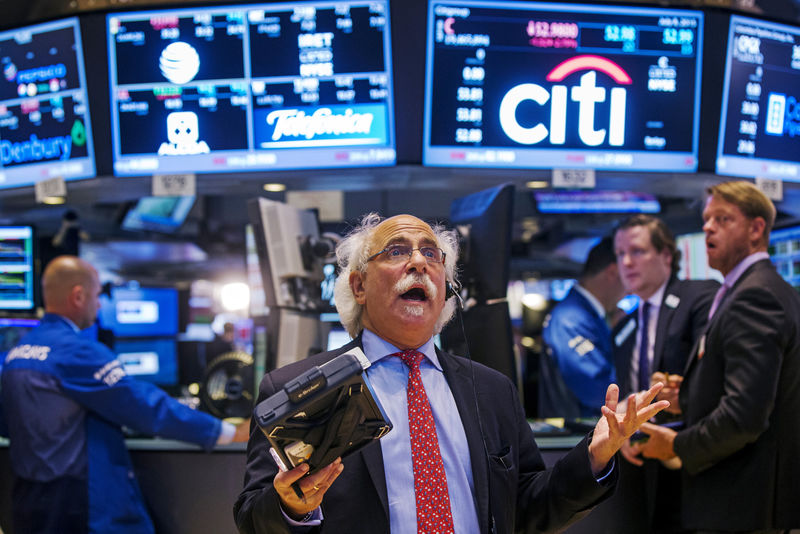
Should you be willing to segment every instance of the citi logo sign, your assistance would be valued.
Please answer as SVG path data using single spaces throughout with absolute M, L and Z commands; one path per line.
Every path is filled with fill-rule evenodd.
M 517 143 L 528 145 L 534 145 L 546 139 L 553 145 L 565 144 L 568 99 L 578 104 L 578 134 L 581 141 L 588 146 L 597 146 L 605 143 L 607 133 L 610 146 L 623 146 L 625 134 L 626 89 L 622 87 L 612 88 L 608 97 L 606 88 L 596 86 L 597 72 L 605 73 L 620 85 L 630 85 L 632 80 L 625 70 L 611 60 L 595 55 L 580 55 L 562 62 L 546 75 L 547 82 L 561 82 L 574 73 L 581 71 L 588 71 L 580 76 L 579 85 L 570 87 L 559 84 L 553 85 L 550 90 L 538 84 L 528 83 L 517 85 L 506 93 L 500 104 L 499 115 L 501 127 L 507 136 Z M 518 123 L 516 115 L 518 106 L 527 99 L 543 107 L 550 101 L 550 122 L 549 127 L 541 122 L 531 127 L 526 127 Z M 611 99 L 607 128 L 595 128 L 596 104 L 606 102 L 607 98 Z

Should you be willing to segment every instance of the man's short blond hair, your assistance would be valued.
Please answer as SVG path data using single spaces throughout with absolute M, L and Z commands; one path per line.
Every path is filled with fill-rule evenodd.
M 765 227 L 762 238 L 762 244 L 768 245 L 770 233 L 776 219 L 776 208 L 770 199 L 752 183 L 741 180 L 729 181 L 707 187 L 705 192 L 708 197 L 716 196 L 738 207 L 743 214 L 750 219 L 761 218 L 765 221 Z

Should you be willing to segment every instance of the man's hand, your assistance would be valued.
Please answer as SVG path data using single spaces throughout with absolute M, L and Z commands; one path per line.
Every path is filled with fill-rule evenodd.
M 676 457 L 673 444 L 677 432 L 673 429 L 662 426 L 645 423 L 641 429 L 644 433 L 648 434 L 649 438 L 646 443 L 642 446 L 642 453 L 644 457 L 662 460 L 669 460 Z
M 669 400 L 670 405 L 665 411 L 672 414 L 681 414 L 681 411 L 678 399 L 681 384 L 683 380 L 682 376 L 675 374 L 668 374 L 661 372 L 654 372 L 651 378 L 651 385 L 657 382 L 662 382 L 665 386 L 658 394 L 656 400 Z
M 621 456 L 630 463 L 637 466 L 642 466 L 644 463 L 640 456 L 641 454 L 641 443 L 632 443 L 629 438 L 623 444 L 620 449 Z
M 648 390 L 638 395 L 629 395 L 625 407 L 625 413 L 617 413 L 619 387 L 615 384 L 609 385 L 606 395 L 606 404 L 601 408 L 602 416 L 595 427 L 591 443 L 589 445 L 589 456 L 592 470 L 595 475 L 601 473 L 611 459 L 631 435 L 648 420 L 663 409 L 669 406 L 669 402 L 664 400 L 651 403 L 655 396 L 663 387 L 663 383 L 656 383 Z
M 249 432 L 251 420 L 252 419 L 248 418 L 236 426 L 235 433 L 233 437 L 232 442 L 237 443 L 242 442 L 246 442 L 249 440 L 250 432 Z
M 292 518 L 298 520 L 321 505 L 325 493 L 343 470 L 342 458 L 337 458 L 334 462 L 310 476 L 303 478 L 310 468 L 305 462 L 291 470 L 277 473 L 273 481 L 273 485 L 280 498 L 283 509 Z M 297 495 L 291 485 L 297 481 L 303 494 L 302 498 Z

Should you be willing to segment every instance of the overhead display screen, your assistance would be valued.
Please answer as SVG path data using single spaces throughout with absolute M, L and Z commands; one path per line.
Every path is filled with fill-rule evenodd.
M 80 34 L 78 19 L 72 18 L 8 31 L 0 32 L 0 65 L 2 72 L 0 79 L 0 188 L 30 185 L 41 180 L 60 177 L 66 180 L 95 176 L 95 167 Z
M 433 0 L 429 3 L 423 161 L 425 165 L 487 167 L 616 169 L 689 172 L 697 170 L 697 158 L 703 13 L 679 10 L 514 2 L 449 2 Z
M 117 176 L 178 172 L 220 172 L 283 169 L 391 165 L 396 161 L 393 115 L 388 6 L 386 1 L 303 2 L 115 14 L 107 17 L 110 70 L 114 166 Z
M 800 56 L 800 28 L 760 21 L 738 16 L 731 16 L 729 34 L 722 114 L 716 168 L 718 174 L 800 181 Z
M 29 226 L 0 226 L 0 311 L 33 311 L 35 307 L 34 289 L 35 277 L 34 230 Z

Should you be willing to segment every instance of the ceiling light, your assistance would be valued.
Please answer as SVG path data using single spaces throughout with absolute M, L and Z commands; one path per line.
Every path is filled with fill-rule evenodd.
M 526 187 L 532 189 L 540 189 L 549 187 L 549 182 L 545 180 L 532 180 L 534 181 L 530 181 L 526 182 Z

